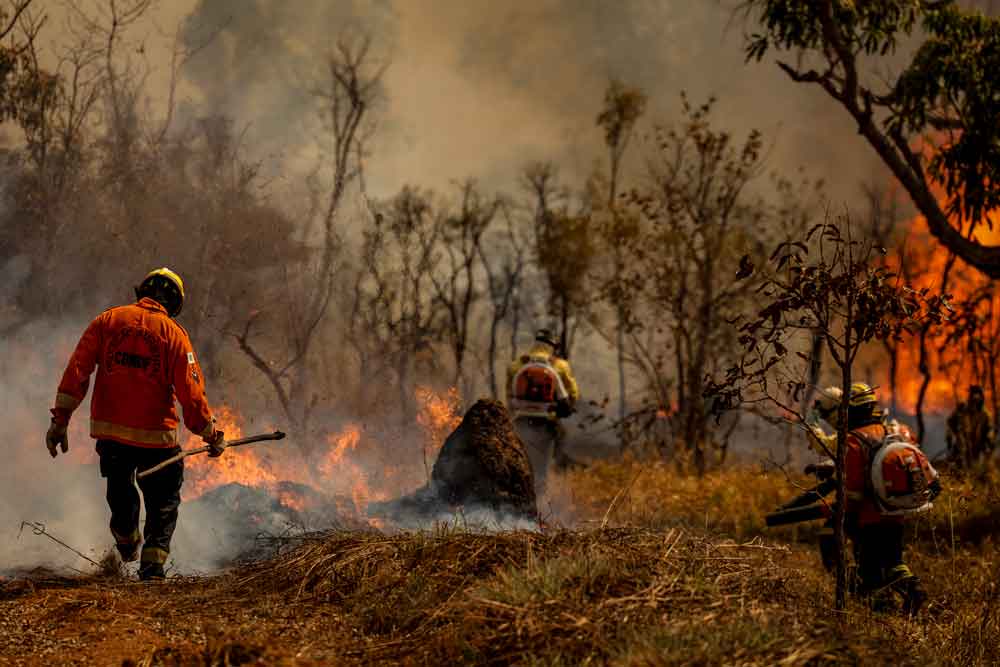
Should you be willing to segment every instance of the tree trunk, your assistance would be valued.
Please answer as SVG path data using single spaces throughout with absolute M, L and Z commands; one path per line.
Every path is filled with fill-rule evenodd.
M 413 425 L 414 418 L 409 390 L 409 361 L 405 352 L 400 352 L 400 358 L 397 364 L 397 383 L 398 395 L 400 403 L 401 422 L 404 429 L 408 428 Z
M 834 527 L 836 550 L 836 573 L 835 608 L 840 611 L 846 608 L 847 575 L 846 560 L 846 535 L 845 528 L 846 506 L 846 487 L 845 470 L 848 427 L 848 411 L 852 381 L 850 351 L 852 342 L 849 327 L 845 337 L 845 358 L 842 367 L 842 376 L 841 381 L 843 394 L 840 406 L 837 433 L 837 448 L 835 460 L 836 482 L 837 480 L 834 520 Z
M 924 415 L 924 403 L 932 376 L 928 359 L 927 332 L 926 327 L 922 328 L 919 335 L 919 346 L 920 352 L 918 368 L 923 378 L 918 393 L 915 409 L 915 415 L 917 426 L 917 439 L 919 443 L 923 444 L 926 431 Z
M 898 345 L 887 341 L 885 343 L 889 364 L 889 371 L 890 409 L 892 414 L 896 416 L 898 409 L 898 368 L 899 352 Z
M 491 394 L 494 399 L 501 400 L 498 393 L 496 367 L 496 360 L 498 341 L 497 341 L 499 330 L 499 320 L 495 313 L 491 322 L 488 357 L 489 361 L 488 376 Z
M 618 382 L 619 394 L 619 422 L 624 423 L 627 413 L 626 379 L 625 366 L 625 330 L 624 315 L 622 307 L 618 305 L 617 330 L 616 342 L 617 350 Z
M 521 300 L 519 294 L 516 294 L 513 301 L 512 308 L 512 317 L 510 337 L 510 360 L 514 360 L 518 354 L 517 339 L 520 330 L 521 312 Z
M 570 351 L 569 329 L 568 325 L 569 317 L 569 300 L 567 296 L 563 294 L 561 301 L 560 326 L 561 326 L 560 341 L 562 349 L 559 353 L 563 357 L 569 359 Z

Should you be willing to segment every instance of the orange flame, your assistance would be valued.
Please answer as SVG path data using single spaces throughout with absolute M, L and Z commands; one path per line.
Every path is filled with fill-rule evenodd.
M 342 430 L 328 437 L 329 450 L 318 465 L 318 472 L 324 480 L 335 482 L 335 487 L 341 486 L 346 479 L 347 490 L 358 513 L 363 513 L 369 501 L 384 499 L 389 496 L 381 492 L 374 494 L 370 486 L 368 476 L 361 465 L 352 459 L 361 441 L 361 428 L 356 424 L 350 424 Z
M 459 392 L 454 388 L 440 394 L 424 386 L 415 390 L 419 409 L 416 420 L 422 431 L 424 466 L 419 463 L 419 455 L 394 448 L 391 441 L 378 441 L 366 435 L 364 427 L 357 423 L 349 423 L 338 431 L 329 434 L 322 442 L 321 450 L 310 453 L 311 465 L 306 465 L 300 457 L 279 449 L 244 447 L 227 450 L 224 455 L 216 459 L 200 456 L 187 459 L 186 483 L 183 491 L 185 500 L 196 498 L 219 486 L 234 483 L 265 489 L 286 507 L 301 511 L 309 509 L 314 499 L 286 482 L 298 483 L 317 490 L 316 497 L 330 499 L 343 498 L 346 507 L 348 498 L 355 514 L 363 516 L 368 503 L 400 495 L 426 482 L 427 464 L 436 455 L 447 436 L 461 421 Z M 243 419 L 229 407 L 223 406 L 215 410 L 218 428 L 225 432 L 227 439 L 237 439 L 243 435 Z M 190 435 L 184 447 L 189 449 L 203 445 L 198 437 Z M 350 510 L 337 502 L 338 510 Z M 413 442 L 404 438 L 400 443 Z
M 233 448 L 217 459 L 211 459 L 205 456 L 190 457 L 186 460 L 185 483 L 183 490 L 185 500 L 196 498 L 214 488 L 230 483 L 236 483 L 260 487 L 272 487 L 278 480 L 275 474 L 259 460 L 259 453 L 251 448 Z M 243 435 L 242 420 L 229 406 L 222 406 L 213 411 L 216 418 L 216 427 L 224 432 L 228 440 L 238 439 Z M 191 449 L 204 445 L 196 435 L 189 435 L 184 449 Z
M 451 387 L 443 394 L 438 394 L 430 388 L 425 386 L 418 386 L 414 392 L 420 409 L 416 418 L 418 423 L 425 432 L 425 444 L 424 451 L 426 461 L 436 458 L 446 438 L 459 424 L 462 418 L 460 410 L 461 404 L 461 397 L 456 387 Z
M 984 384 L 988 395 L 992 392 L 981 368 L 977 370 L 967 345 L 947 341 L 947 327 L 937 327 L 930 331 L 926 339 L 927 366 L 931 373 L 923 404 L 924 413 L 948 414 L 959 401 L 965 400 L 966 388 L 972 384 Z M 931 294 L 939 293 L 945 268 L 949 259 L 950 252 L 931 236 L 924 216 L 917 216 L 907 225 L 908 231 L 898 250 L 889 257 L 887 262 L 892 269 L 902 274 L 912 287 L 929 289 Z M 924 378 L 920 370 L 920 339 L 915 335 L 906 338 L 899 347 L 895 398 L 898 408 L 911 414 L 915 412 Z M 951 268 L 946 292 L 952 295 L 952 303 L 958 303 L 990 285 L 990 280 L 958 259 Z M 985 316 L 987 328 L 980 338 L 987 340 L 1000 331 L 1000 295 L 994 293 L 978 307 L 977 315 Z M 1000 229 L 990 230 L 984 226 L 975 233 L 979 242 L 992 245 L 1000 243 Z M 884 364 L 879 367 L 879 383 L 887 401 L 892 396 L 888 365 Z

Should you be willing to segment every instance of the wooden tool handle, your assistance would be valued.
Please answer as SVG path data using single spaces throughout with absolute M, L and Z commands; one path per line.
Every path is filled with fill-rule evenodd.
M 192 455 L 204 453 L 210 451 L 212 447 L 206 446 L 180 452 L 176 455 L 154 466 L 142 471 L 137 474 L 137 478 L 141 479 L 185 458 Z M 227 442 L 227 448 L 239 446 L 264 441 L 280 440 L 285 438 L 286 434 L 280 431 L 276 431 L 273 433 L 256 435 L 238 439 Z

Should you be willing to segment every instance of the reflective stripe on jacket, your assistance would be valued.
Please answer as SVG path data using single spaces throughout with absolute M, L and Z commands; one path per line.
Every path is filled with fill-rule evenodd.
M 185 330 L 166 314 L 166 310 L 153 299 L 144 298 L 137 303 L 110 309 L 101 314 L 88 326 L 70 359 L 60 384 L 52 413 L 57 422 L 67 423 L 72 413 L 85 398 L 92 373 L 97 370 L 91 405 L 91 437 L 145 447 L 173 447 L 177 445 L 178 416 L 174 405 L 175 399 L 182 405 L 184 422 L 192 432 L 204 436 L 210 435 L 214 428 L 212 415 L 205 395 L 204 378 Z

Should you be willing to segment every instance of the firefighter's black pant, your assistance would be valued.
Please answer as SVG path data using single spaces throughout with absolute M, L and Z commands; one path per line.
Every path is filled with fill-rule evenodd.
M 855 551 L 857 563 L 860 588 L 861 592 L 871 592 L 892 584 L 900 579 L 914 576 L 903 562 L 904 542 L 904 525 L 900 522 L 891 522 L 887 521 L 863 526 L 857 528 Z
M 837 554 L 835 535 L 834 531 L 833 518 L 829 518 L 824 524 L 823 529 L 819 536 L 819 548 L 824 568 L 829 572 L 834 572 L 836 568 Z M 845 518 L 845 539 L 849 541 L 853 548 L 852 552 L 856 566 L 859 560 L 859 548 L 857 515 L 849 512 Z M 852 582 L 852 586 L 856 587 L 856 582 Z M 856 571 L 850 576 L 856 576 Z
M 141 480 L 136 488 L 136 473 L 151 467 L 178 453 L 180 449 L 146 448 L 127 445 L 109 440 L 98 440 L 96 445 L 100 460 L 101 475 L 107 479 L 107 501 L 111 511 L 110 529 L 122 556 L 131 554 L 142 542 L 141 563 L 164 563 L 169 555 L 170 543 L 177 521 L 181 487 L 183 482 L 183 462 L 179 461 Z M 139 530 L 140 508 L 140 489 L 145 503 L 146 519 L 141 536 Z

